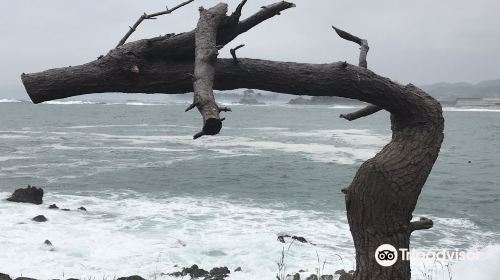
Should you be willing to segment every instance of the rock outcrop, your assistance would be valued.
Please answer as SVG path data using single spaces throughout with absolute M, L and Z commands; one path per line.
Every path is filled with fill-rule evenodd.
M 122 277 L 121 277 L 116 280 L 146 280 L 140 276 L 136 275 L 132 275 L 134 276 Z
M 46 216 L 41 215 L 39 215 L 35 217 L 31 220 L 38 222 L 45 222 L 49 220 L 45 217 Z
M 42 188 L 38 188 L 28 185 L 28 187 L 24 189 L 18 189 L 7 199 L 8 201 L 26 203 L 38 204 L 42 204 L 43 202 L 43 196 L 44 192 Z

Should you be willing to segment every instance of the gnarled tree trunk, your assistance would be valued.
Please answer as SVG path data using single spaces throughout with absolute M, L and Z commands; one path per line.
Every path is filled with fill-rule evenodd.
M 248 88 L 298 95 L 325 96 L 337 96 L 360 100 L 372 104 L 362 110 L 341 116 L 349 120 L 369 115 L 383 109 L 391 113 L 392 140 L 373 158 L 362 164 L 352 182 L 344 191 L 346 198 L 347 215 L 356 250 L 356 266 L 355 279 L 378 279 L 382 280 L 410 279 L 410 262 L 398 260 L 392 267 L 382 267 L 375 261 L 375 251 L 381 244 L 390 244 L 397 248 L 409 248 L 411 231 L 432 227 L 432 221 L 425 219 L 411 223 L 413 211 L 420 193 L 438 155 L 443 138 L 443 118 L 440 104 L 430 96 L 411 84 L 404 86 L 376 74 L 366 68 L 367 42 L 337 29 L 337 33 L 343 38 L 359 43 L 362 47 L 359 67 L 341 62 L 329 64 L 310 64 L 250 59 L 216 59 L 216 53 L 209 54 L 196 65 L 204 67 L 204 71 L 195 70 L 195 45 L 203 35 L 199 25 L 197 31 L 128 43 L 113 50 L 100 59 L 83 65 L 49 70 L 38 73 L 21 75 L 24 85 L 34 103 L 91 93 L 109 92 L 177 94 L 195 91 L 195 101 L 192 107 L 197 106 L 204 119 L 204 126 L 209 118 L 219 120 L 218 112 L 213 111 L 216 105 L 210 87 L 221 90 Z M 283 1 L 263 8 L 245 21 L 238 21 L 245 0 L 232 15 L 213 21 L 210 28 L 204 31 L 208 37 L 217 36 L 216 43 L 211 39 L 202 39 L 206 43 L 196 44 L 196 54 L 205 46 L 213 50 L 215 46 L 224 46 L 237 36 L 265 20 L 295 5 Z M 210 112 L 206 113 L 202 104 L 195 102 L 201 95 L 210 105 Z M 196 83 L 193 88 L 193 75 Z M 204 55 L 196 56 L 197 60 Z

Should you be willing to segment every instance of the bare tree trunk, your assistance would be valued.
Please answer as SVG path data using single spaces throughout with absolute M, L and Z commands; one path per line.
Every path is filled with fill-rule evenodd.
M 390 244 L 397 248 L 409 248 L 411 231 L 433 227 L 429 219 L 412 222 L 412 214 L 421 191 L 438 155 L 443 138 L 444 121 L 440 104 L 430 96 L 411 84 L 404 86 L 376 74 L 366 68 L 368 42 L 337 29 L 340 37 L 361 44 L 360 67 L 341 62 L 329 64 L 310 64 L 241 58 L 237 59 L 216 59 L 217 53 L 213 47 L 226 44 L 243 32 L 288 8 L 293 7 L 291 3 L 281 2 L 268 6 L 244 21 L 239 22 L 243 1 L 232 15 L 223 17 L 219 23 L 216 16 L 211 24 L 202 13 L 196 34 L 192 32 L 169 37 L 131 42 L 111 51 L 107 56 L 84 65 L 50 70 L 39 73 L 21 75 L 23 82 L 30 97 L 35 103 L 78 95 L 103 92 L 150 93 L 177 94 L 195 91 L 195 99 L 192 107 L 197 106 L 204 119 L 203 134 L 216 134 L 220 128 L 219 112 L 212 93 L 212 80 L 214 89 L 225 90 L 241 88 L 250 88 L 297 95 L 326 96 L 337 96 L 360 100 L 373 104 L 359 111 L 344 115 L 345 119 L 352 120 L 369 115 L 383 109 L 391 113 L 392 140 L 373 158 L 362 164 L 350 185 L 344 189 L 348 219 L 356 250 L 356 265 L 355 280 L 381 280 L 410 279 L 410 263 L 399 259 L 393 266 L 383 267 L 376 262 L 375 251 L 381 244 Z M 207 123 L 211 119 L 218 120 L 215 133 L 204 133 Z M 202 22 L 209 23 L 206 30 L 200 27 Z M 192 82 L 194 72 L 195 86 Z
M 195 34 L 195 44 L 196 48 L 195 53 L 194 86 L 193 85 L 194 95 L 194 99 L 192 104 L 186 111 L 190 108 L 197 107 L 203 118 L 203 126 L 201 131 L 194 136 L 194 140 L 204 135 L 213 135 L 218 134 L 222 126 L 222 122 L 219 115 L 220 111 L 219 107 L 215 101 L 213 91 L 213 87 L 215 72 L 215 65 L 217 61 L 218 51 L 216 44 L 217 31 L 220 24 L 227 11 L 227 4 L 222 3 L 206 11 L 200 6 L 200 19 Z

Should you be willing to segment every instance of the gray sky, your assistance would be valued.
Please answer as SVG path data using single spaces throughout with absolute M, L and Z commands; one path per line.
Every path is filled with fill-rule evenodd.
M 243 43 L 247 46 L 238 52 L 241 57 L 317 63 L 344 61 L 357 63 L 358 47 L 337 37 L 330 26 L 334 25 L 368 40 L 371 48 L 368 57 L 369 68 L 382 75 L 404 83 L 425 84 L 440 82 L 477 82 L 483 80 L 500 78 L 500 0 L 421 0 L 417 1 L 401 0 L 294 0 L 297 7 L 289 10 L 240 36 L 221 51 L 222 57 L 229 56 L 229 47 Z M 97 1 L 81 0 L 0 0 L 1 15 L 0 20 L 0 62 L 0 98 L 27 98 L 19 77 L 22 72 L 36 72 L 51 68 L 80 64 L 93 60 L 113 47 L 142 12 L 155 12 L 163 10 L 167 3 L 171 8 L 183 0 L 160 1 L 104 0 Z M 199 6 L 209 7 L 221 1 L 205 0 L 195 0 L 195 2 L 170 15 L 143 23 L 129 40 L 151 37 L 173 32 L 177 33 L 192 30 L 197 23 Z M 260 6 L 269 4 L 277 0 L 249 0 L 243 11 L 242 19 L 254 13 Z M 231 12 L 240 1 L 228 0 Z

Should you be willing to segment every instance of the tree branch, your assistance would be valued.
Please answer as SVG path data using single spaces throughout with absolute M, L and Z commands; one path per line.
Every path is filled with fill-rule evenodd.
M 333 26 L 332 27 L 340 37 L 346 40 L 351 41 L 359 45 L 360 45 L 360 49 L 359 64 L 360 67 L 367 68 L 367 56 L 369 49 L 368 41 L 360 38 Z M 363 117 L 368 116 L 383 109 L 373 105 L 368 105 L 368 106 L 358 111 L 352 113 L 346 114 L 341 114 L 340 117 L 350 121 Z
M 237 7 L 234 12 L 233 12 L 229 18 L 230 21 L 234 23 L 235 23 L 239 22 L 239 18 L 240 20 L 242 10 L 247 1 L 248 0 L 243 0 Z
M 341 114 L 340 117 L 349 121 L 352 121 L 357 119 L 363 117 L 373 114 L 383 109 L 375 105 L 371 105 L 371 104 L 357 111 L 351 113 L 345 114 Z
M 235 64 L 232 58 L 226 59 L 219 58 L 216 65 L 214 89 L 219 90 L 231 90 L 243 88 L 248 88 L 297 95 L 324 96 L 336 96 L 359 100 L 376 105 L 394 114 L 409 117 L 418 111 L 416 106 L 422 106 L 430 100 L 425 93 L 412 94 L 421 91 L 412 85 L 402 86 L 369 70 L 351 65 L 344 67 L 342 62 L 327 64 L 312 64 L 239 58 L 239 63 Z M 34 103 L 93 93 L 111 92 L 176 94 L 193 92 L 193 80 L 185 73 L 194 73 L 193 60 L 171 61 L 160 61 L 144 61 L 140 74 L 133 74 L 120 63 L 110 63 L 102 66 L 92 64 L 49 70 L 39 73 L 22 75 L 24 85 Z
M 204 135 L 217 135 L 222 127 L 222 122 L 219 115 L 220 109 L 215 100 L 213 92 L 213 86 L 215 74 L 215 66 L 217 61 L 218 51 L 218 47 L 216 43 L 217 32 L 218 28 L 227 12 L 227 4 L 221 3 L 207 10 L 200 8 L 200 18 L 195 33 L 195 46 L 194 83 L 193 87 L 194 91 L 194 99 L 193 103 L 198 109 L 203 118 L 203 127 L 201 131 L 194 136 L 194 140 Z
M 162 15 L 169 14 L 178 9 L 194 1 L 195 0 L 188 0 L 178 5 L 171 9 L 168 9 L 168 8 L 164 11 L 151 14 L 147 14 L 145 13 L 139 17 L 139 18 L 132 27 L 129 27 L 129 30 L 119 42 L 115 48 L 117 48 L 125 44 L 126 40 L 131 36 L 133 32 L 135 32 L 139 25 L 146 19 L 156 19 L 155 17 Z
M 415 221 L 410 223 L 410 229 L 412 232 L 416 230 L 420 230 L 429 229 L 433 227 L 433 222 L 432 220 L 425 217 L 421 217 L 419 221 Z
M 333 25 L 332 27 L 340 37 L 346 40 L 351 41 L 361 46 L 360 50 L 359 63 L 358 65 L 361 67 L 367 68 L 367 59 L 366 61 L 368 51 L 369 51 L 368 41 L 364 39 L 362 39 L 349 33 L 337 28 Z
M 242 44 L 234 48 L 230 49 L 230 52 L 232 56 L 235 63 L 238 63 L 239 62 L 236 55 L 236 50 L 237 50 L 245 46 L 245 44 Z

